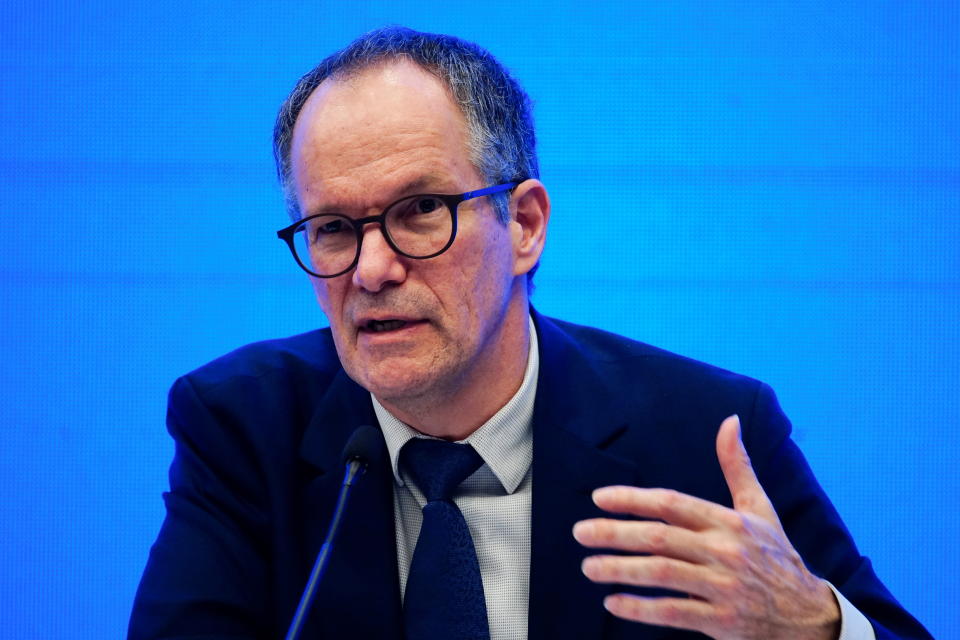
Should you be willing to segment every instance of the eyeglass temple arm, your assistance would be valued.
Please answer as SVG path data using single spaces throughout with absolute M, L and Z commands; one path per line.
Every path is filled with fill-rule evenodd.
M 510 182 L 464 193 L 462 196 L 463 200 L 467 200 L 497 193 L 511 189 L 520 184 L 516 182 Z

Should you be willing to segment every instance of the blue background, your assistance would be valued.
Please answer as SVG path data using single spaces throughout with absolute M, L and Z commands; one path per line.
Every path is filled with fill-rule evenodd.
M 175 377 L 245 342 L 305 331 L 325 323 L 305 279 L 273 232 L 287 223 L 273 175 L 270 138 L 274 112 L 299 75 L 364 30 L 392 22 L 459 35 L 489 48 L 521 77 L 537 104 L 543 178 L 553 196 L 554 214 L 534 302 L 545 313 L 599 326 L 765 380 L 775 387 L 816 473 L 889 588 L 940 638 L 960 638 L 958 574 L 960 415 L 960 13 L 957 2 L 485 2 L 151 2 L 5 2 L 0 10 L 0 406 L 0 636 L 14 638 L 121 638 L 140 573 L 163 515 L 160 497 L 173 449 L 163 427 L 166 391 Z

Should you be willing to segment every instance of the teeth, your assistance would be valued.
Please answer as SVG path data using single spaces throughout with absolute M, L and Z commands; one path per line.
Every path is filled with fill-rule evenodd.
M 368 330 L 375 332 L 381 332 L 395 330 L 404 326 L 407 322 L 400 320 L 388 320 L 384 321 L 370 321 L 367 326 Z

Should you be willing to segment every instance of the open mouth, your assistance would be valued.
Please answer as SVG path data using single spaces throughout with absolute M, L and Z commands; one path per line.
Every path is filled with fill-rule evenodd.
M 406 321 L 402 320 L 391 319 L 382 321 L 374 320 L 369 321 L 364 327 L 365 330 L 376 333 L 398 330 L 410 324 Z

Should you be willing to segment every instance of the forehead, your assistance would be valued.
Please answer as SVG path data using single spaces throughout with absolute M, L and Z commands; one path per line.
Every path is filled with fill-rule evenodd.
M 423 181 L 425 176 L 442 183 L 446 177 L 452 187 L 466 175 L 475 174 L 468 155 L 466 120 L 442 81 L 410 61 L 400 60 L 378 65 L 343 78 L 327 78 L 308 98 L 296 121 L 291 148 L 292 179 L 302 210 L 307 211 L 321 200 L 356 200 L 412 182 Z

